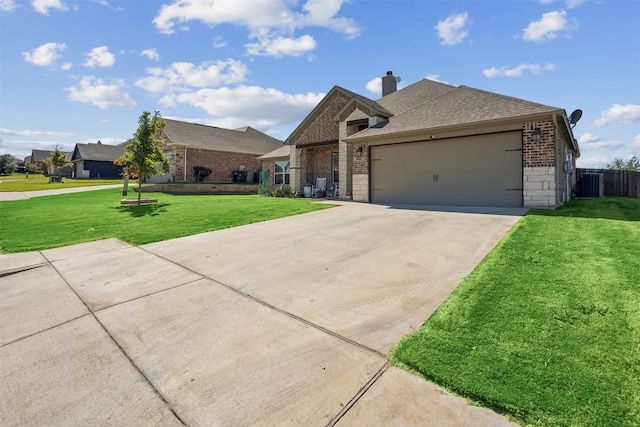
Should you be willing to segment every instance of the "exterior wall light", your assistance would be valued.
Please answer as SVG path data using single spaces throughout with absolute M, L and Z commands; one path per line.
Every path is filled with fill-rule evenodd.
M 534 128 L 533 132 L 532 133 L 533 141 L 536 142 L 540 142 L 541 140 L 542 133 L 540 128 Z
M 361 157 L 363 153 L 363 146 L 361 145 L 359 145 L 356 149 L 355 151 L 356 157 Z

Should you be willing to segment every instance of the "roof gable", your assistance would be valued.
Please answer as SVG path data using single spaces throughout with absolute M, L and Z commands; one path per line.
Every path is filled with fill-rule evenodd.
M 164 119 L 165 123 L 164 134 L 170 144 L 228 152 L 261 155 L 268 153 L 282 145 L 282 141 L 276 139 L 248 126 L 233 130 L 199 124 L 168 119 Z
M 314 143 L 320 142 L 333 141 L 338 139 L 338 125 L 337 120 L 346 113 L 347 117 L 357 106 L 374 114 L 378 114 L 388 117 L 391 113 L 371 99 L 365 97 L 338 86 L 334 86 L 300 124 L 285 141 L 285 144 Z

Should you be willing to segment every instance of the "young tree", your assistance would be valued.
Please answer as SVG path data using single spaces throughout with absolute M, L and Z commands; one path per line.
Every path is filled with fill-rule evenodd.
M 612 162 L 605 165 L 605 169 L 616 170 L 627 170 L 636 171 L 640 172 L 640 158 L 635 155 L 627 159 L 619 158 L 615 158 Z
M 165 122 L 161 117 L 159 111 L 155 111 L 153 117 L 150 117 L 150 112 L 146 111 L 138 118 L 139 126 L 123 155 L 113 162 L 118 165 L 124 166 L 124 170 L 123 175 L 126 177 L 137 178 L 138 184 L 138 204 L 140 204 L 141 196 L 141 184 L 144 179 L 153 175 L 160 169 L 165 173 L 170 169 L 169 161 L 162 150 L 165 141 L 160 138 L 160 132 L 165 127 Z
M 16 167 L 14 158 L 10 155 L 9 154 L 5 154 L 5 155 L 0 156 L 0 174 L 10 174 L 14 172 Z
M 59 149 L 58 145 L 56 145 L 55 150 L 51 154 L 51 156 L 46 159 L 45 163 L 53 166 L 54 170 L 53 171 L 55 175 L 60 175 L 60 170 L 65 167 L 69 166 L 73 166 L 73 163 L 67 161 L 67 154 L 63 152 Z

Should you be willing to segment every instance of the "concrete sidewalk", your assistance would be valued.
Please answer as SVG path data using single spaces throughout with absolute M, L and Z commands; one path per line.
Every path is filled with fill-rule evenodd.
M 91 186 L 81 187 L 65 188 L 49 190 L 40 190 L 24 192 L 0 192 L 0 201 L 24 200 L 36 197 L 40 197 L 54 195 L 89 191 L 122 187 L 124 184 L 111 184 L 107 185 Z
M 136 247 L 112 239 L 39 252 L 0 256 L 0 396 L 0 425 L 125 425 L 394 426 L 500 426 L 511 424 L 490 410 L 472 406 L 432 384 L 387 364 L 386 355 L 404 334 L 414 332 L 524 213 L 523 209 L 478 213 L 393 208 L 353 203 L 327 210 Z

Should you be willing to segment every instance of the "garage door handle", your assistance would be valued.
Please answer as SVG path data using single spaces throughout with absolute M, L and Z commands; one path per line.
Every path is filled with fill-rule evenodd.
M 438 183 L 439 174 L 438 176 L 438 174 L 434 174 L 433 177 L 433 181 L 434 183 Z

